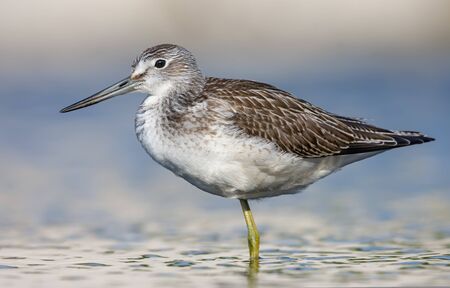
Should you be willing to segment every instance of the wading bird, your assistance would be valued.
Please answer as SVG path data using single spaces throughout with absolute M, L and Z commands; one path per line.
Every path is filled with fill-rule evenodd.
M 239 199 L 248 229 L 248 241 L 251 261 L 259 259 L 259 235 L 248 202 L 252 199 L 295 193 L 346 165 L 375 155 L 390 149 L 433 141 L 434 139 L 417 132 L 407 131 L 393 131 L 373 126 L 357 119 L 332 114 L 271 85 L 252 81 L 205 77 L 197 66 L 194 56 L 187 50 L 177 45 L 163 44 L 145 50 L 134 62 L 130 76 L 91 96 L 61 110 L 63 113 L 89 106 L 113 97 L 135 91 L 139 91 L 148 94 L 137 111 L 135 122 L 136 134 L 143 147 L 155 161 L 204 191 L 228 198 Z

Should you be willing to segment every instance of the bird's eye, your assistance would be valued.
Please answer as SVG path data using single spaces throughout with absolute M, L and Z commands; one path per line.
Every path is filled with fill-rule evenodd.
M 165 67 L 166 64 L 166 60 L 162 59 L 158 59 L 155 63 L 154 66 L 157 68 L 161 68 Z

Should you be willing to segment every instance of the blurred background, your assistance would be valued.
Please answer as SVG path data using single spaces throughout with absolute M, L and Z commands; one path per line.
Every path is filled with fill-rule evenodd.
M 143 1 L 58 1 L 54 0 L 26 1 L 2 0 L 0 8 L 0 228 L 17 230 L 48 225 L 89 225 L 108 227 L 127 227 L 134 223 L 169 223 L 173 221 L 189 226 L 198 214 L 200 220 L 219 215 L 237 223 L 242 234 L 245 228 L 238 203 L 202 192 L 158 165 L 141 148 L 134 133 L 134 113 L 145 95 L 137 94 L 119 98 L 68 114 L 57 113 L 62 107 L 86 97 L 128 75 L 132 61 L 144 48 L 163 43 L 176 43 L 192 51 L 205 75 L 249 79 L 270 83 L 337 114 L 359 117 L 382 127 L 401 130 L 418 130 L 436 138 L 436 142 L 395 150 L 352 165 L 320 181 L 299 194 L 257 201 L 253 205 L 256 221 L 264 228 L 270 219 L 277 218 L 289 223 L 321 221 L 337 227 L 354 227 L 365 221 L 387 221 L 400 218 L 411 224 L 439 225 L 438 230 L 449 234 L 450 179 L 449 175 L 450 105 L 450 2 L 445 0 L 353 1 Z

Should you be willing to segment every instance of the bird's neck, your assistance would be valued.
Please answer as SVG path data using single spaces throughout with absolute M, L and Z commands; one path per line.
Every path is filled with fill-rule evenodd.
M 207 80 L 203 77 L 192 78 L 189 82 L 186 82 L 179 86 L 179 87 L 171 98 L 173 100 L 179 104 L 187 106 L 191 105 L 200 100 L 203 96 L 203 91 L 206 81 Z
M 166 116 L 174 121 L 177 120 L 181 120 L 185 115 L 189 114 L 192 108 L 196 105 L 204 101 L 205 96 L 203 93 L 203 91 L 206 81 L 205 77 L 199 77 L 184 83 L 177 88 L 170 92 L 168 96 L 165 100 L 163 106 Z
M 148 96 L 141 105 L 140 112 L 156 109 L 160 111 L 166 117 L 175 119 L 182 118 L 185 114 L 189 112 L 191 108 L 204 100 L 205 95 L 203 94 L 203 90 L 206 83 L 206 78 L 200 75 L 199 77 L 194 77 L 187 79 L 182 79 L 178 81 L 170 82 L 160 85 L 156 90 L 152 91 L 151 96 Z

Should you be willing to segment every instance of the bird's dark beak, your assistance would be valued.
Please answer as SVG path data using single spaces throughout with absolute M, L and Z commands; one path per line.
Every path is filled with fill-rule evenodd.
M 64 113 L 79 109 L 96 104 L 103 101 L 113 97 L 126 94 L 136 90 L 136 88 L 139 83 L 139 81 L 134 80 L 129 77 L 124 79 L 99 92 L 98 92 L 91 96 L 73 104 L 62 109 L 60 112 Z

